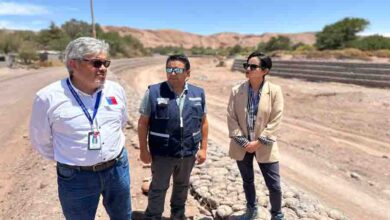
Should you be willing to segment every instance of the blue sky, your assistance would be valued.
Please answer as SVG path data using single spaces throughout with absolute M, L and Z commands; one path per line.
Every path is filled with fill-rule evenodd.
M 235 32 L 245 34 L 261 34 L 266 32 L 287 33 L 293 33 L 315 31 L 320 31 L 325 25 L 333 23 L 345 17 L 357 17 L 367 19 L 370 23 L 369 27 L 365 30 L 365 34 L 371 34 L 378 33 L 390 36 L 390 0 L 384 0 L 267 0 L 249 0 L 245 1 L 231 0 L 220 1 L 215 0 L 129 0 L 94 0 L 95 19 L 97 23 L 104 25 L 126 26 L 143 29 L 174 29 L 193 33 L 206 35 L 223 32 Z M 0 28 L 39 30 L 48 27 L 51 21 L 59 25 L 72 18 L 89 22 L 91 21 L 89 6 L 91 0 L 10 0 L 6 1 L 0 0 Z

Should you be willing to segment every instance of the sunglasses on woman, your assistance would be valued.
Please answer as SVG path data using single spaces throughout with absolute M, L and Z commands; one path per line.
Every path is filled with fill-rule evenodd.
M 244 62 L 243 67 L 246 71 L 248 68 L 249 67 L 251 71 L 253 71 L 257 69 L 257 68 L 261 68 L 261 66 L 255 64 L 251 64 L 245 63 Z

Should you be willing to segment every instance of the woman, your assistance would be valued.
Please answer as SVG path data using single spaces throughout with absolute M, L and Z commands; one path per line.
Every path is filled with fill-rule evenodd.
M 271 205 L 271 210 L 272 220 L 282 220 L 284 217 L 281 211 L 281 193 L 279 169 L 279 155 L 275 133 L 278 129 L 282 118 L 283 108 L 283 99 L 282 92 L 280 87 L 266 80 L 265 77 L 269 73 L 272 66 L 271 58 L 260 52 L 254 52 L 248 56 L 247 61 L 244 66 L 248 80 L 243 83 L 233 87 L 230 97 L 228 107 L 228 121 L 229 135 L 231 139 L 229 153 L 230 157 L 236 160 L 241 175 L 243 180 L 243 186 L 247 202 L 247 210 L 241 219 L 254 219 L 259 215 L 256 200 L 256 194 L 254 182 L 254 175 L 253 160 L 255 156 L 267 186 L 269 192 L 269 197 Z

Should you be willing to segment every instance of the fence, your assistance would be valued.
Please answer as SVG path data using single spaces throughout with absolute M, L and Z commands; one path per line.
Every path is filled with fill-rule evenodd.
M 272 75 L 288 78 L 299 78 L 311 81 L 329 81 L 347 83 L 355 84 L 373 87 L 390 88 L 390 64 L 357 63 L 343 62 L 331 62 L 309 61 L 297 61 L 273 60 Z M 232 70 L 244 71 L 242 64 L 247 60 L 237 59 L 233 62 Z

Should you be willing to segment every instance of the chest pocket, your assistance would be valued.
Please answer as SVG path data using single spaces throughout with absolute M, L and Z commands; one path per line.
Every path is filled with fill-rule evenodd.
M 156 108 L 155 119 L 169 119 L 169 117 L 168 104 L 162 103 L 158 104 L 156 104 Z
M 103 126 L 116 127 L 118 126 L 121 127 L 122 115 L 122 106 L 118 104 L 116 105 L 107 105 L 109 104 L 105 105 L 101 108 L 96 116 L 99 124 L 99 126 Z
M 197 119 L 201 119 L 203 115 L 204 111 L 203 113 L 202 103 L 199 101 L 192 101 L 191 104 L 192 111 L 193 113 L 192 117 Z
M 70 134 L 74 133 L 78 131 L 89 131 L 90 129 L 90 125 L 88 120 L 81 109 L 71 108 L 59 112 L 56 122 L 55 120 L 54 125 L 62 131 L 66 133 L 70 133 Z

